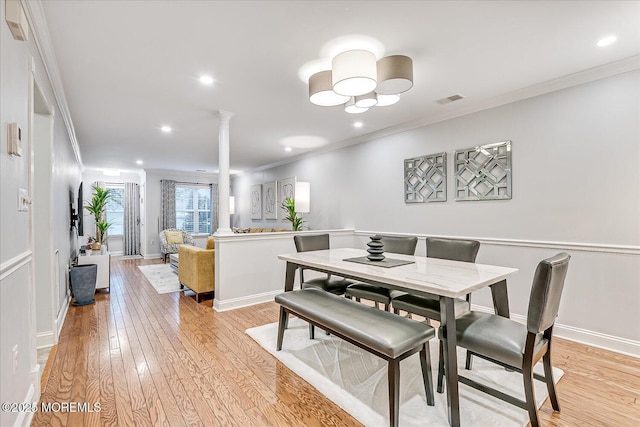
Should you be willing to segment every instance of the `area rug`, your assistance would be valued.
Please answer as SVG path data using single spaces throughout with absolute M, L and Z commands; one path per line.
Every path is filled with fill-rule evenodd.
M 118 260 L 128 260 L 143 259 L 143 257 L 142 256 L 138 254 L 139 255 L 130 255 L 122 256 L 118 257 Z
M 154 287 L 158 294 L 162 294 L 181 291 L 178 277 L 169 264 L 154 264 L 150 265 L 142 265 L 138 266 L 149 282 Z
M 318 330 L 315 340 L 308 339 L 308 324 L 296 318 L 291 318 L 284 336 L 283 349 L 277 352 L 275 348 L 277 333 L 277 322 L 246 330 L 247 334 L 289 368 L 312 385 L 320 392 L 366 426 L 389 426 L 387 371 L 387 362 L 336 337 L 326 335 Z M 446 394 L 436 394 L 436 404 L 434 408 L 427 405 L 420 367 L 418 353 L 402 361 L 400 365 L 400 426 L 449 426 L 447 413 Z M 527 412 L 460 383 L 460 400 L 461 424 L 467 426 L 492 426 L 517 427 L 526 426 L 529 421 Z M 459 373 L 518 397 L 524 399 L 522 376 L 476 357 L 473 362 L 473 371 L 464 370 L 464 350 L 458 349 Z M 430 343 L 434 388 L 437 380 L 438 340 L 433 338 Z M 536 380 L 535 391 L 539 407 L 548 396 L 545 384 Z M 558 381 L 564 372 L 554 367 L 554 378 Z M 542 367 L 540 363 L 536 368 L 536 372 L 542 373 Z

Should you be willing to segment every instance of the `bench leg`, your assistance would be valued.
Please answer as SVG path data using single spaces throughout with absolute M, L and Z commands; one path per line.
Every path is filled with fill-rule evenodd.
M 438 371 L 437 388 L 437 392 L 439 393 L 443 393 L 444 389 L 443 388 L 443 382 L 445 373 L 444 370 L 445 369 L 444 364 L 444 353 L 443 342 L 441 339 L 439 342 L 439 364 Z
M 309 339 L 314 339 L 315 335 L 315 329 L 314 325 L 310 324 L 309 325 Z
M 283 338 L 285 329 L 286 329 L 286 325 L 288 321 L 288 314 L 283 307 L 280 307 L 279 323 L 278 328 L 277 345 L 275 350 L 280 351 L 282 347 Z
M 400 377 L 399 360 L 391 359 L 388 364 L 388 376 L 389 398 L 389 422 L 391 427 L 397 427 L 399 422 L 399 393 Z
M 434 406 L 435 402 L 433 388 L 432 376 L 431 371 L 431 360 L 430 353 L 429 342 L 426 342 L 420 352 L 420 359 L 422 370 L 423 379 L 426 393 L 427 403 L 430 406 Z
M 470 370 L 472 369 L 472 355 L 467 349 L 466 356 L 465 369 Z

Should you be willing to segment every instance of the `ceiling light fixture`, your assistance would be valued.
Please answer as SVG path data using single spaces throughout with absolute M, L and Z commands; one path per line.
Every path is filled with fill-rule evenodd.
M 374 106 L 378 104 L 377 96 L 375 92 L 370 92 L 363 95 L 357 96 L 354 98 L 356 106 L 362 108 L 369 108 Z
M 172 130 L 173 129 L 169 126 L 165 125 L 161 127 L 161 131 L 165 133 L 170 133 Z
M 612 44 L 617 40 L 616 36 L 612 36 L 614 35 L 600 39 L 597 43 L 598 48 L 599 47 L 603 47 L 608 46 Z
M 346 103 L 345 104 L 345 112 L 352 114 L 359 114 L 368 111 L 368 108 L 364 108 L 356 106 L 354 98 L 352 98 Z
M 309 99 L 313 104 L 321 106 L 335 106 L 343 104 L 349 100 L 350 96 L 340 95 L 334 92 L 332 88 L 332 70 L 325 70 L 327 71 L 322 71 L 313 75 L 309 79 Z
M 208 75 L 201 75 L 199 79 L 200 82 L 205 85 L 212 85 L 214 81 L 213 77 L 212 77 Z
M 375 54 L 367 50 L 358 49 L 343 52 L 332 58 L 332 70 L 326 70 L 313 74 L 309 79 L 309 99 L 311 103 L 321 106 L 335 106 L 344 104 L 345 112 L 354 114 L 366 112 L 370 107 L 392 105 L 399 101 L 399 94 L 407 91 L 413 87 L 413 62 L 410 57 L 402 55 L 392 55 L 376 60 Z
M 142 165 L 143 163 L 143 161 L 141 160 L 137 160 L 136 163 L 138 165 Z
M 291 152 L 292 150 L 292 148 L 290 147 L 286 147 L 283 149 L 287 152 Z
M 377 83 L 377 77 L 376 58 L 374 54 L 365 50 L 351 50 L 338 54 L 332 61 L 332 77 L 333 91 L 338 94 L 342 95 L 353 96 L 363 95 L 376 89 Z
M 377 95 L 377 102 L 376 106 L 380 107 L 392 105 L 396 103 L 400 100 L 400 96 L 398 95 Z
M 357 122 L 356 122 L 352 125 L 356 128 L 361 128 L 363 127 L 363 123 L 359 121 Z

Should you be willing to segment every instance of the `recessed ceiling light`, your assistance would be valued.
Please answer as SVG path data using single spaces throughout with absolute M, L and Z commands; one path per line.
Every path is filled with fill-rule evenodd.
M 616 36 L 611 35 L 613 36 L 608 36 L 601 39 L 597 42 L 597 46 L 602 47 L 608 46 L 612 44 L 617 40 Z
M 363 123 L 359 121 L 357 123 L 356 121 L 353 125 L 355 128 L 359 128 L 363 127 Z
M 214 81 L 213 77 L 212 77 L 208 75 L 201 75 L 199 79 L 200 82 L 205 85 L 212 85 Z
M 165 125 L 161 127 L 161 131 L 165 133 L 170 133 L 172 130 L 173 129 L 169 126 Z
M 283 149 L 287 152 L 291 152 L 292 150 L 292 148 L 290 147 L 286 147 Z
M 143 161 L 141 160 L 137 160 L 136 163 L 138 165 L 142 165 L 143 163 Z

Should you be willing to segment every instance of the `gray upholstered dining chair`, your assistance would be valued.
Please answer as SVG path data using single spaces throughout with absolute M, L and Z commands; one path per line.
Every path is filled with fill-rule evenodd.
M 347 287 L 345 294 L 350 299 L 354 298 L 358 303 L 362 299 L 373 301 L 378 309 L 378 304 L 383 304 L 386 311 L 389 311 L 389 307 L 391 300 L 392 291 L 388 289 L 381 287 L 364 283 L 355 283 Z M 387 236 L 383 235 L 381 240 L 384 245 L 383 249 L 385 253 L 393 253 L 409 255 L 414 255 L 418 239 L 414 236 Z
M 456 329 L 457 345 L 466 349 L 472 354 L 523 374 L 525 395 L 525 402 L 460 375 L 458 380 L 463 383 L 528 411 L 532 427 L 538 427 L 539 423 L 533 383 L 534 378 L 545 382 L 547 387 L 552 407 L 556 412 L 560 409 L 553 378 L 551 355 L 553 326 L 559 310 L 559 306 L 570 259 L 570 254 L 560 253 L 537 264 L 530 295 L 526 325 L 498 315 L 471 311 L 456 319 Z M 533 367 L 543 359 L 544 376 L 533 373 Z M 442 367 L 438 370 L 440 379 L 445 373 Z M 440 330 L 441 338 L 444 331 Z
M 338 277 L 328 274 L 324 277 L 307 280 L 304 279 L 304 268 L 300 268 L 300 281 L 302 289 L 311 288 L 318 288 L 331 293 L 338 295 L 344 294 L 347 288 L 352 282 L 341 277 Z M 321 234 L 319 235 L 298 235 L 294 236 L 294 241 L 297 252 L 303 252 L 330 249 L 330 238 L 329 234 Z M 309 323 L 309 335 L 312 340 L 314 337 L 314 326 Z
M 334 294 L 340 295 L 344 294 L 346 289 L 352 282 L 340 277 L 332 276 L 328 274 L 326 277 L 307 280 L 304 279 L 304 268 L 300 268 L 300 282 L 303 289 L 310 287 L 318 288 Z M 330 245 L 329 234 L 324 234 L 320 235 L 297 235 L 293 237 L 297 252 L 303 252 L 330 249 Z
M 473 240 L 437 238 L 429 237 L 426 241 L 427 257 L 474 263 L 480 247 L 480 242 Z M 428 323 L 432 320 L 441 321 L 439 296 L 435 295 L 431 297 L 422 296 L 396 291 L 392 291 L 391 296 L 394 313 L 398 314 L 400 309 L 412 314 L 416 314 L 425 317 Z M 464 299 L 458 298 L 454 300 L 454 308 L 456 318 L 470 311 L 470 301 L 471 295 L 467 294 Z M 439 347 L 439 365 L 443 370 L 444 364 L 442 341 Z M 471 354 L 467 352 L 465 368 L 471 370 Z M 442 379 L 440 376 L 437 386 L 438 392 L 442 392 Z

